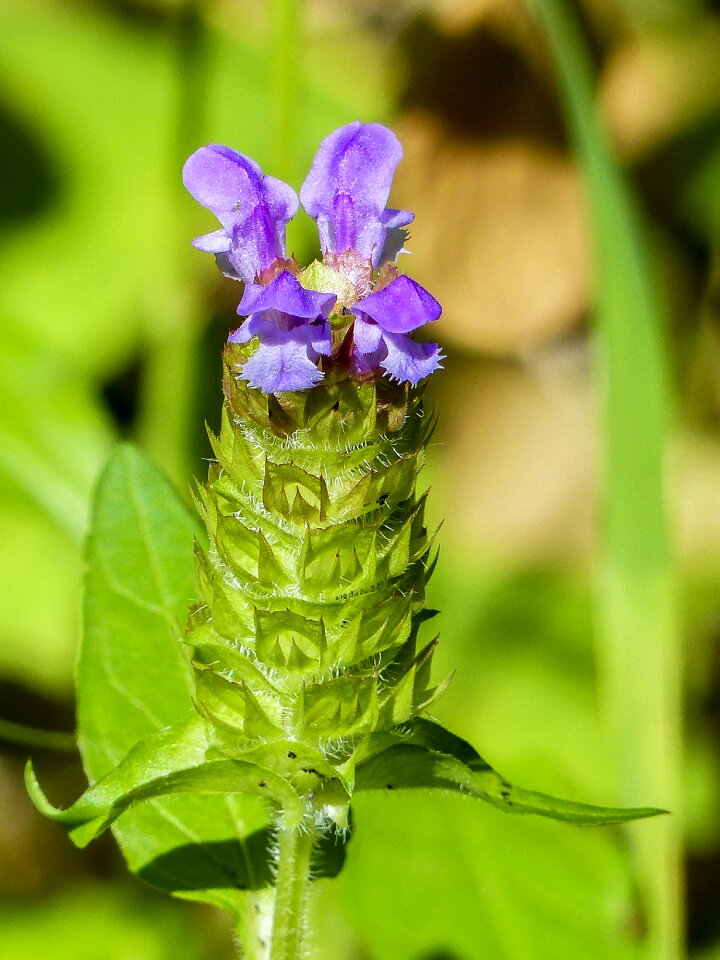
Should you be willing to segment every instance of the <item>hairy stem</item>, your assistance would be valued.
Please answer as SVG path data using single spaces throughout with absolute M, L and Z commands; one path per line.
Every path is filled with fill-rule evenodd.
M 315 827 L 303 824 L 298 827 L 278 826 L 277 843 L 277 871 L 274 894 L 269 960 L 300 960 L 305 931 L 305 920 L 310 882 L 311 855 L 317 837 Z
M 236 939 L 239 960 L 268 960 L 270 945 L 270 927 L 272 919 L 274 889 L 270 888 L 265 888 L 259 891 L 248 892 L 242 909 L 237 917 L 236 932 Z
M 312 819 L 296 827 L 283 826 L 281 814 L 278 821 L 274 858 L 276 867 L 275 885 L 247 893 L 243 909 L 237 918 L 236 930 L 239 960 L 297 960 L 308 955 L 305 940 L 307 929 L 306 918 L 309 896 L 312 852 L 318 835 Z

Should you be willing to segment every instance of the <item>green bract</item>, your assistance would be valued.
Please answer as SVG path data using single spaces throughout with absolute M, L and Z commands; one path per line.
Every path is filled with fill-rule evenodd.
M 211 548 L 197 553 L 201 602 L 193 609 L 186 638 L 196 672 L 198 709 L 217 727 L 224 743 L 236 753 L 253 747 L 258 739 L 288 738 L 317 753 L 318 769 L 325 758 L 351 783 L 354 754 L 363 737 L 409 720 L 430 703 L 435 693 L 428 686 L 432 646 L 418 650 L 417 628 L 424 615 L 424 590 L 430 567 L 430 540 L 423 521 L 424 500 L 416 493 L 416 480 L 433 422 L 424 413 L 420 391 L 381 382 L 359 383 L 346 379 L 302 392 L 267 397 L 234 376 L 241 352 L 229 346 L 226 353 L 225 406 L 220 437 L 214 444 L 217 459 L 200 499 Z

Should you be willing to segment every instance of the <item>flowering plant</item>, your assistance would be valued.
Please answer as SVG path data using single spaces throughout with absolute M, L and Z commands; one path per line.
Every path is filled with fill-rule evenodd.
M 113 458 L 100 485 L 90 546 L 86 631 L 79 667 L 81 747 L 92 784 L 68 810 L 49 804 L 29 767 L 28 784 L 34 802 L 81 846 L 112 825 L 132 869 L 166 890 L 228 907 L 235 916 L 245 957 L 293 960 L 301 954 L 313 878 L 337 874 L 350 833 L 352 799 L 359 791 L 434 788 L 484 800 L 502 810 L 588 824 L 618 822 L 658 812 L 579 805 L 512 786 L 469 745 L 428 716 L 448 681 L 432 685 L 430 667 L 437 639 L 420 640 L 423 627 L 436 613 L 425 608 L 425 587 L 435 562 L 416 482 L 434 422 L 423 409 L 423 384 L 443 359 L 437 344 L 414 341 L 412 333 L 440 316 L 438 301 L 395 267 L 412 214 L 385 207 L 401 148 L 393 134 L 381 125 L 351 123 L 324 139 L 299 197 L 318 226 L 323 259 L 303 268 L 286 252 L 285 227 L 298 210 L 298 199 L 289 186 L 263 174 L 253 161 L 223 146 L 202 147 L 185 163 L 184 181 L 192 195 L 215 214 L 222 227 L 193 241 L 197 248 L 214 254 L 223 273 L 246 284 L 237 310 L 244 319 L 225 345 L 224 410 L 213 463 L 197 498 L 205 533 L 198 533 L 166 481 L 134 451 L 124 448 Z M 185 566 L 171 561 L 196 533 L 196 602 L 177 645 L 172 633 L 191 589 Z M 118 690 L 130 708 L 127 732 L 106 719 Z M 144 676 L 132 665 L 141 657 Z

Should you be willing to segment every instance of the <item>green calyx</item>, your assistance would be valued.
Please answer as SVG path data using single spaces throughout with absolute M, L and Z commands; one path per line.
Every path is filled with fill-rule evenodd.
M 243 752 L 259 741 L 289 739 L 316 751 L 322 760 L 342 765 L 346 775 L 362 738 L 412 719 L 433 699 L 428 676 L 433 643 L 420 650 L 417 633 L 424 611 L 425 585 L 431 570 L 431 541 L 423 521 L 424 498 L 416 493 L 416 480 L 434 423 L 423 411 L 421 391 L 381 381 L 327 380 L 310 391 L 266 396 L 236 377 L 244 349 L 230 344 L 225 351 L 225 400 L 220 437 L 212 439 L 216 458 L 199 498 L 211 548 L 197 557 L 200 600 L 191 613 L 185 640 L 196 672 L 198 710 L 215 725 L 225 745 Z

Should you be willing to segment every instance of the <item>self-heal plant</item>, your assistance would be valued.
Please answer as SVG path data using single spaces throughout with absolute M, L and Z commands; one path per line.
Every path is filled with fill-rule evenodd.
M 207 544 L 196 548 L 196 594 L 179 646 L 167 638 L 185 603 L 185 582 L 170 561 L 168 530 L 186 544 L 192 528 L 164 481 L 135 453 L 124 449 L 111 463 L 100 486 L 90 549 L 86 631 L 79 667 L 81 748 L 94 784 L 67 810 L 51 807 L 29 769 L 28 784 L 36 804 L 82 846 L 112 824 L 133 870 L 175 894 L 222 904 L 235 912 L 244 957 L 295 960 L 301 953 L 312 878 L 336 874 L 350 833 L 350 807 L 357 791 L 434 788 L 484 800 L 504 810 L 588 824 L 618 822 L 658 812 L 596 807 L 563 801 L 512 786 L 467 744 L 428 716 L 447 683 L 432 684 L 430 670 L 436 639 L 421 640 L 422 626 L 435 615 L 425 608 L 425 586 L 435 563 L 417 480 L 434 422 L 423 408 L 423 387 L 442 359 L 437 344 L 415 340 L 413 333 L 440 316 L 440 305 L 423 287 L 396 269 L 412 214 L 386 207 L 401 148 L 395 136 L 381 125 L 353 123 L 327 136 L 299 193 L 303 208 L 317 221 L 322 258 L 304 267 L 286 254 L 285 228 L 300 206 L 291 187 L 263 174 L 253 161 L 225 147 L 207 146 L 193 153 L 183 170 L 186 188 L 220 220 L 221 228 L 194 240 L 195 247 L 214 254 L 222 271 L 245 284 L 237 311 L 243 319 L 224 347 L 224 407 L 214 462 L 198 497 Z M 127 736 L 104 719 L 118 695 L 137 734 Z M 147 659 L 148 684 L 137 666 L 138 649 Z M 144 551 L 148 569 L 133 567 L 132 556 Z

